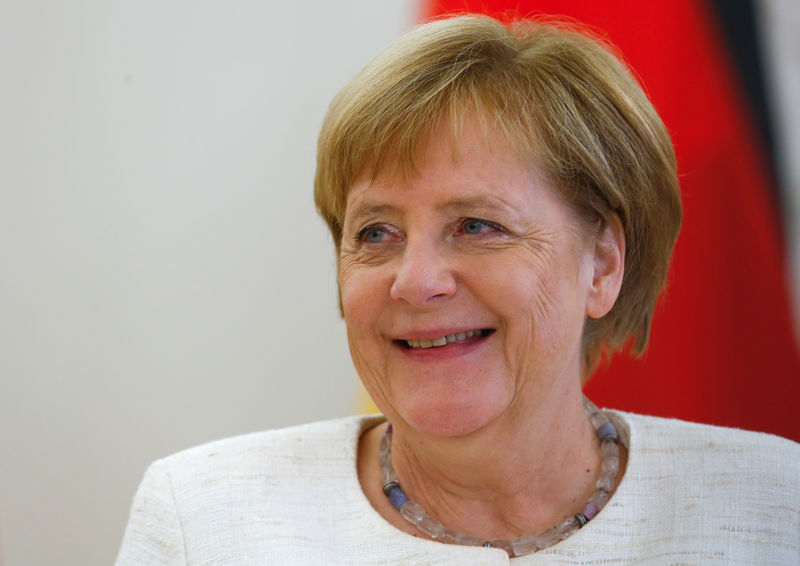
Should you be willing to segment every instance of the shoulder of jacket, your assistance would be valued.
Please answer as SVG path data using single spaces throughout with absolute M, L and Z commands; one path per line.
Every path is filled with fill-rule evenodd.
M 686 453 L 694 451 L 704 454 L 707 458 L 717 458 L 723 460 L 761 460 L 769 462 L 785 470 L 796 470 L 800 482 L 800 444 L 785 438 L 770 434 L 739 429 L 622 412 L 616 412 L 628 425 L 634 446 L 639 443 L 648 450 L 673 451 Z
M 150 467 L 172 474 L 188 468 L 196 473 L 205 470 L 225 468 L 232 469 L 238 467 L 269 466 L 285 460 L 296 460 L 304 455 L 324 456 L 331 453 L 341 453 L 341 447 L 351 439 L 357 438 L 361 431 L 381 421 L 381 416 L 361 416 L 340 418 L 245 434 L 213 441 L 186 449 L 155 461 Z

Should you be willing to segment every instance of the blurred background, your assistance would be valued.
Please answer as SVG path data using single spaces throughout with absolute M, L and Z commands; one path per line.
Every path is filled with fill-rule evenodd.
M 329 100 L 378 50 L 423 18 L 456 10 L 565 14 L 582 20 L 616 44 L 638 73 L 676 141 L 687 219 L 667 295 L 654 320 L 651 351 L 642 361 L 617 360 L 588 385 L 591 397 L 604 405 L 776 433 L 800 440 L 792 409 L 800 393 L 800 368 L 793 314 L 800 312 L 800 238 L 794 222 L 800 209 L 800 5 L 792 0 L 612 2 L 425 2 L 421 0 L 278 2 L 237 1 L 33 2 L 0 4 L 0 424 L 0 565 L 105 565 L 114 561 L 136 486 L 149 462 L 182 448 L 225 436 L 355 413 L 365 409 L 336 307 L 334 250 L 313 206 L 311 190 L 317 132 Z

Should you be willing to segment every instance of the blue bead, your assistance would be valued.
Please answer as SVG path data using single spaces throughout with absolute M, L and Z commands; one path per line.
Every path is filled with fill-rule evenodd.
M 610 422 L 606 422 L 597 428 L 596 432 L 597 436 L 601 441 L 606 438 L 614 439 L 618 439 L 618 434 L 614 425 Z
M 404 503 L 405 503 L 409 500 L 401 487 L 397 486 L 389 492 L 389 499 L 391 503 L 396 509 L 400 510 Z

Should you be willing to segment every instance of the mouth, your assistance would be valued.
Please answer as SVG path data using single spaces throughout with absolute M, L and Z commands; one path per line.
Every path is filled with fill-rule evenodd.
M 431 339 L 407 339 L 395 340 L 395 343 L 407 349 L 423 349 L 444 347 L 450 344 L 459 343 L 467 343 L 476 341 L 486 337 L 493 333 L 495 329 L 477 329 L 446 335 Z

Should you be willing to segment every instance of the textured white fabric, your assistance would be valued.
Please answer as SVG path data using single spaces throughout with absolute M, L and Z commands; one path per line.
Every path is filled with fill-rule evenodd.
M 495 565 L 632 564 L 663 565 L 800 565 L 800 445 L 774 436 L 622 413 L 611 413 L 629 436 L 630 449 L 627 471 L 613 498 L 595 519 L 574 535 L 545 551 L 510 560 L 503 550 L 446 545 L 413 537 L 392 527 L 373 509 L 360 488 L 355 465 L 358 438 L 362 432 L 380 421 L 375 417 L 353 417 L 227 439 L 187 450 L 151 464 L 137 492 L 117 566 L 168 565 Z

